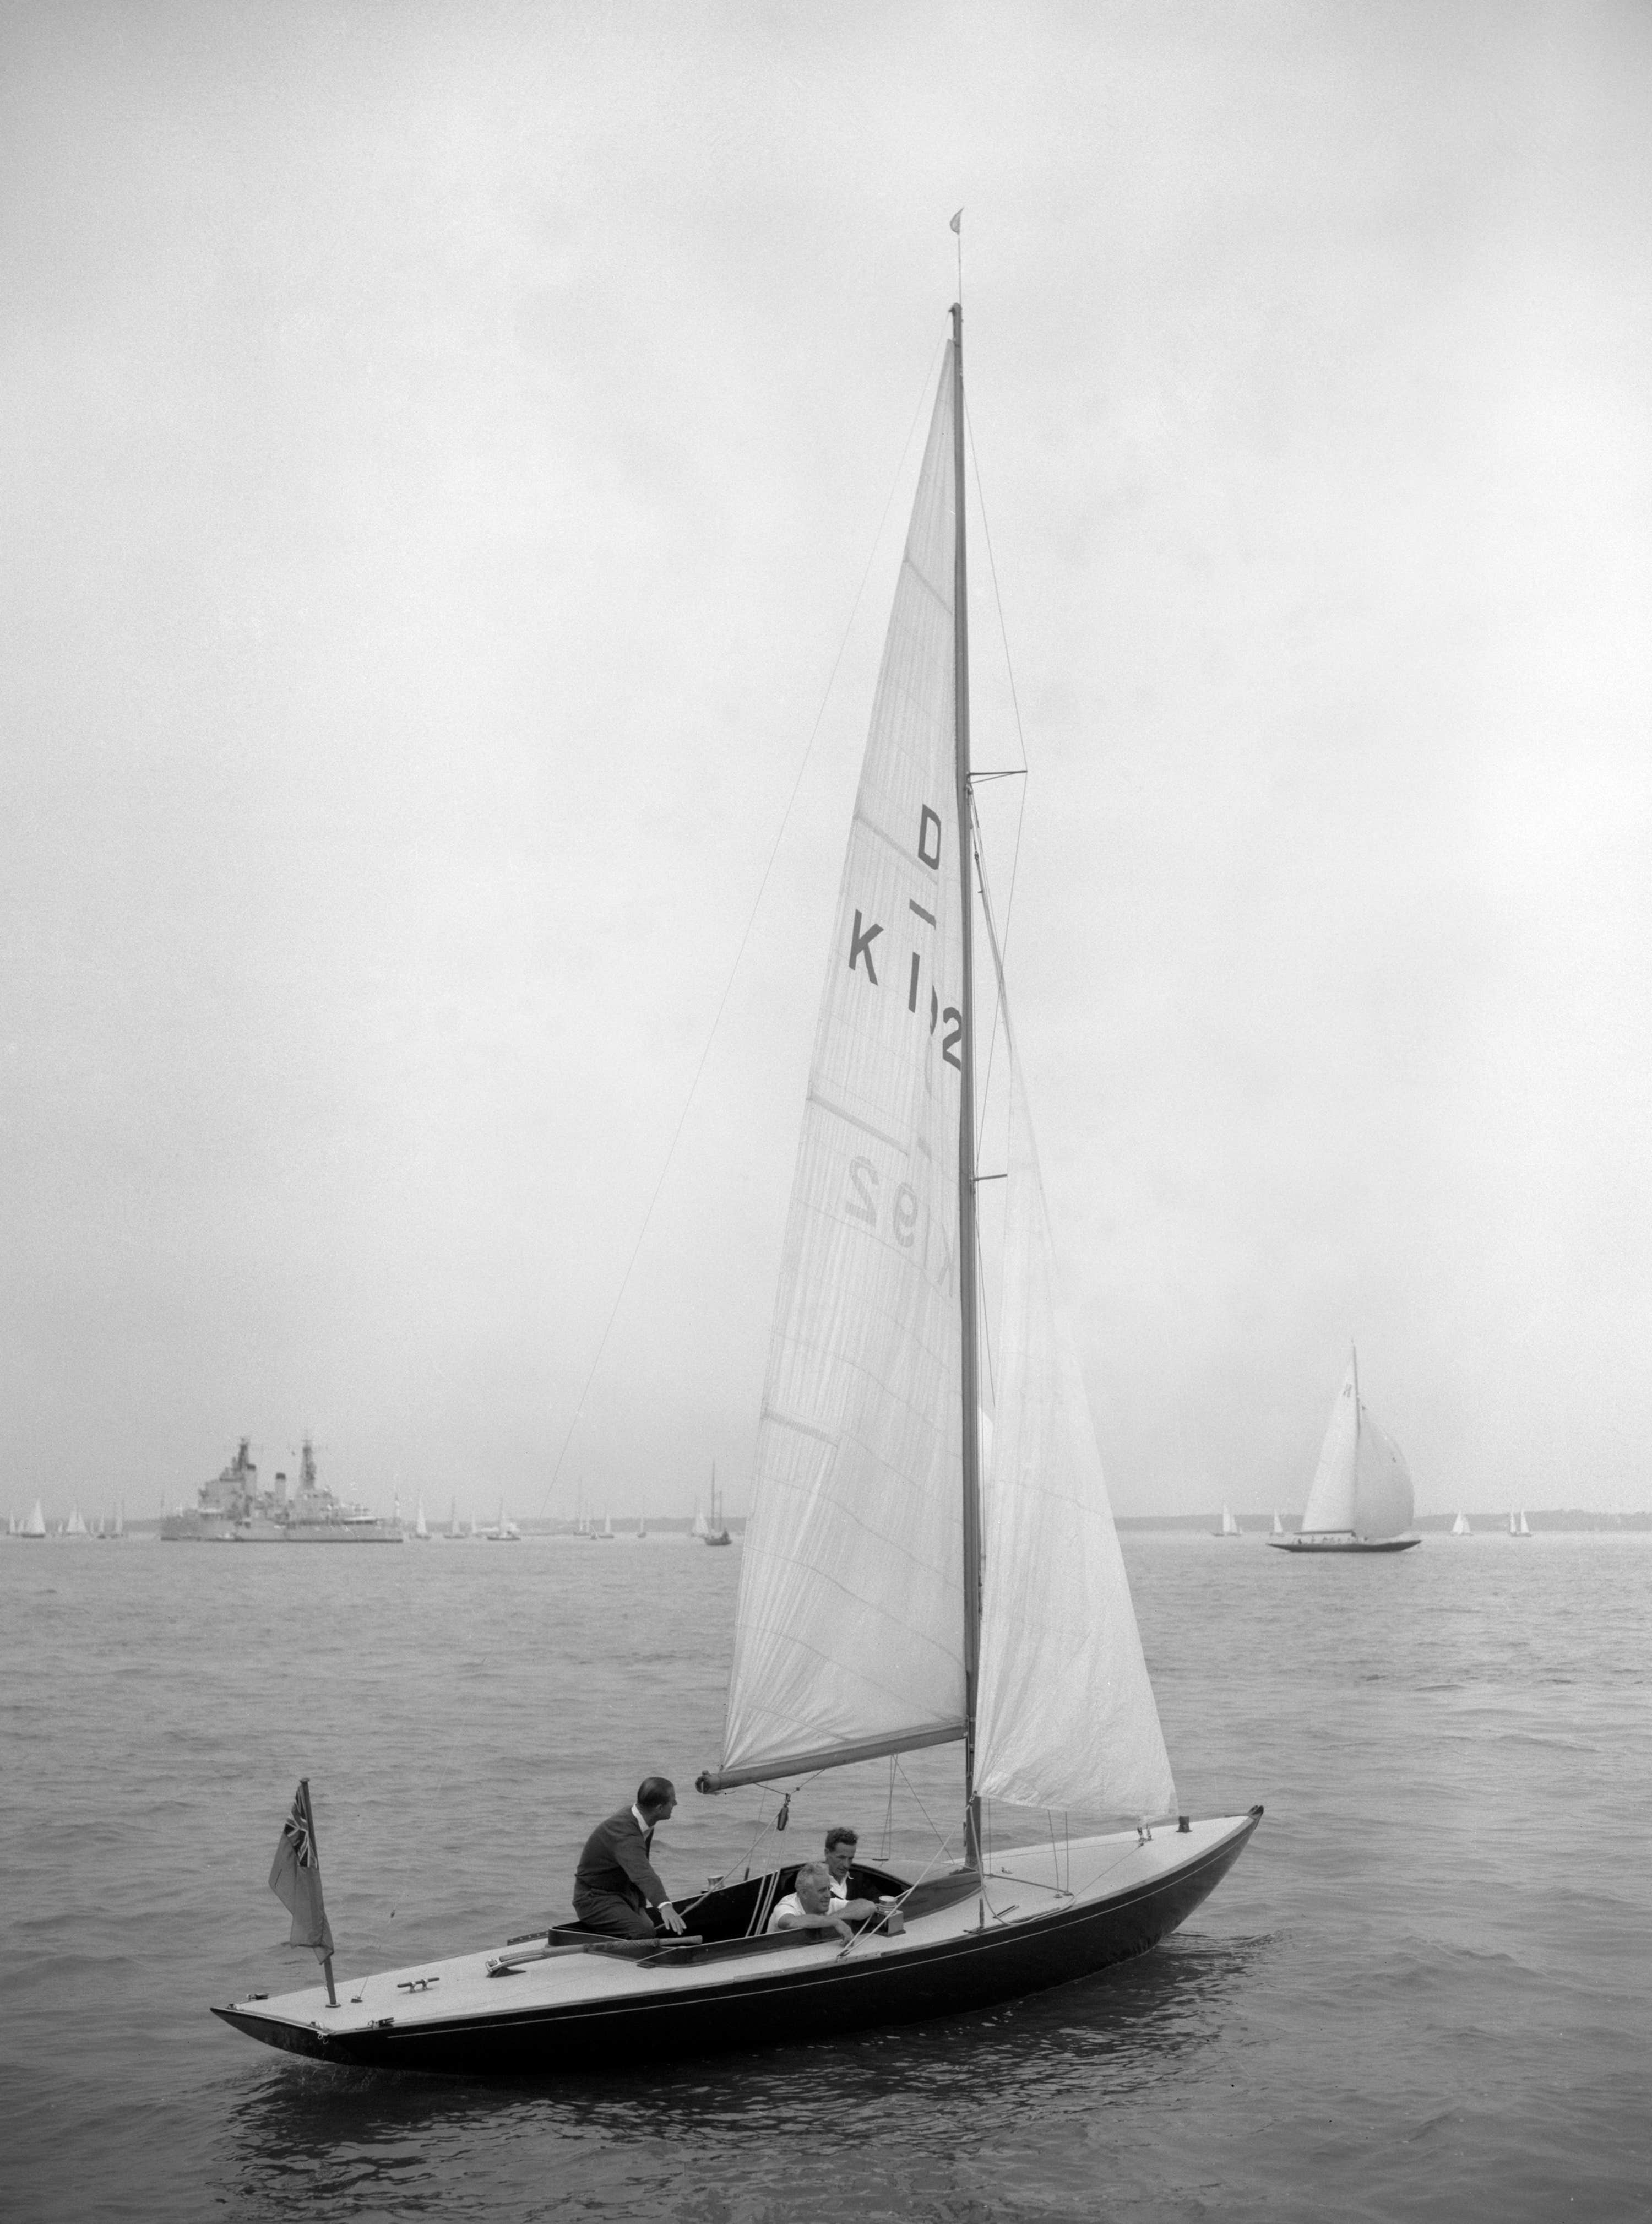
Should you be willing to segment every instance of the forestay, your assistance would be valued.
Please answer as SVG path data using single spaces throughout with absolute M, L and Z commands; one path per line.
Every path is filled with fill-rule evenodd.
M 746 1531 L 721 1783 L 959 1736 L 962 1720 L 960 1305 L 957 1259 L 962 945 L 954 774 L 952 352 L 948 347 L 888 630 L 837 907 L 790 1210 L 759 1433 L 752 1513 Z
M 1058 1292 L 1053 1245 L 1021 1068 L 1010 1039 L 1011 1096 L 997 1403 L 990 1469 L 983 1475 L 984 1563 L 975 1764 L 975 1788 L 987 1798 L 1099 1816 L 1158 1817 L 1176 1811 L 1175 1785 L 1147 1672 L 1073 1336 Z

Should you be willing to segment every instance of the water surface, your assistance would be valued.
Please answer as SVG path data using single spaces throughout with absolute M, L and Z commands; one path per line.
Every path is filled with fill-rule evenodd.
M 1269 1810 L 1240 1865 L 1185 1930 L 1152 1955 L 1103 1977 L 970 2019 L 618 2076 L 486 2084 L 328 2069 L 267 2053 L 208 2017 L 207 2003 L 309 1981 L 264 1878 L 297 1777 L 310 1775 L 341 1971 L 482 1946 L 564 1907 L 583 1835 L 657 1767 L 677 1777 L 684 1799 L 658 1852 L 678 1889 L 773 1848 L 772 1796 L 697 1797 L 691 1777 L 716 1757 L 738 1557 L 670 1538 L 312 1551 L 0 1541 L 0 1868 L 7 2128 L 0 2208 L 21 2219 L 578 2218 L 741 2224 L 799 2219 L 1434 2219 L 1643 2216 L 1652 2203 L 1650 1536 L 1437 1537 L 1398 1558 L 1299 1561 L 1242 1540 L 1136 1532 L 1123 1540 L 1182 1804 L 1196 1813 Z M 917 1806 L 881 1764 L 824 1780 L 798 1803 L 781 1852 L 794 1859 L 842 1816 L 911 1873 L 938 1851 Z M 945 1833 L 956 1826 L 954 1761 L 933 1754 L 907 1764 L 917 1797 Z

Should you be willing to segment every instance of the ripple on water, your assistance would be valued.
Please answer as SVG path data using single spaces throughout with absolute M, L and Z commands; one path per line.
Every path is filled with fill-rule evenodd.
M 1339 1583 L 1273 1553 L 1199 1550 L 1207 1540 L 1135 1535 L 1126 1548 L 1183 1804 L 1201 1813 L 1268 1804 L 1258 1838 L 1196 1921 L 1159 1951 L 1100 1979 L 951 2023 L 606 2077 L 484 2084 L 327 2070 L 254 2050 L 205 2014 L 207 2001 L 294 1981 L 264 1873 L 293 1780 L 312 1777 L 331 1913 L 346 1970 L 485 1943 L 560 1905 L 583 1829 L 659 1764 L 685 1779 L 716 1751 L 737 1557 L 672 1548 L 598 1556 L 531 1539 L 519 1553 L 218 1554 L 137 1545 L 96 1555 L 0 1553 L 0 1644 L 8 1798 L 0 1813 L 9 2069 L 7 2193 L 22 2217 L 610 2218 L 752 2224 L 820 2219 L 1459 2219 L 1640 2215 L 1652 2177 L 1644 2105 L 1652 1770 L 1643 1635 L 1652 1538 L 1548 1538 L 1539 1553 L 1423 1550 Z M 741 1856 L 774 1805 L 755 1794 L 685 1804 L 665 1835 L 666 1873 L 687 1884 Z M 788 1852 L 847 1812 L 878 1842 L 888 1780 L 876 1767 L 823 1783 L 797 1804 Z M 953 1761 L 915 1755 L 909 1769 L 932 1813 L 953 1811 Z M 922 1830 L 897 1822 L 891 1858 L 922 1861 Z

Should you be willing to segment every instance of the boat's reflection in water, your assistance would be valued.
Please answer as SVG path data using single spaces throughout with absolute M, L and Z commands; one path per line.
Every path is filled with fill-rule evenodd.
M 558 2195 L 600 2213 L 665 2195 L 737 2184 L 786 2214 L 788 2189 L 818 2203 L 825 2183 L 851 2184 L 875 2151 L 883 2174 L 923 2181 L 994 2142 L 1025 2138 L 1027 2124 L 1084 2113 L 1190 2075 L 1233 2012 L 1233 1997 L 1269 1941 L 1172 1940 L 1138 1961 L 1083 1981 L 977 2014 L 787 2048 L 577 2077 L 476 2081 L 331 2069 L 285 2061 L 265 2072 L 228 2127 L 223 2193 L 255 2215 L 277 2215 L 324 2201 L 331 2215 L 364 2215 L 398 2206 L 459 2216 L 497 2202 Z

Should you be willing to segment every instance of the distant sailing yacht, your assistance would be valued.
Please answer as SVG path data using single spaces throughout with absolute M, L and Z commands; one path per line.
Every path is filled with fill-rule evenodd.
M 421 1494 L 416 1501 L 416 1517 L 413 1534 L 416 1540 L 431 1541 L 431 1532 L 428 1528 Z
M 27 1521 L 20 1532 L 22 1537 L 32 1539 L 43 1539 L 47 1534 L 41 1498 L 37 1497 Z
M 711 1508 L 709 1530 L 704 1534 L 703 1540 L 708 1546 L 724 1547 L 731 1545 L 731 1538 L 722 1511 L 716 1481 L 716 1469 L 713 1462 L 710 1485 Z
M 455 1494 L 451 1501 L 451 1516 L 448 1534 L 450 1539 L 458 1539 L 463 1536 L 463 1532 L 457 1510 L 457 1498 Z
M 1275 1537 L 1282 1537 L 1286 1533 L 1278 1510 L 1275 1509 L 1273 1513 L 1271 1534 Z
M 1234 1515 L 1227 1506 L 1223 1505 L 1218 1526 L 1213 1533 L 1220 1538 L 1239 1537 L 1243 1532 Z
M 1452 1526 L 1450 1533 L 1454 1536 L 1466 1536 L 1472 1533 L 1470 1526 L 1464 1513 L 1459 1511 Z
M 615 1534 L 610 1514 L 605 1513 L 602 1529 L 596 1533 L 599 1541 L 613 1541 Z
M 1524 1511 L 1517 1513 L 1511 1512 L 1509 1518 L 1509 1532 L 1511 1537 L 1529 1537 L 1532 1534 Z
M 1357 1352 L 1351 1352 L 1350 1364 L 1334 1406 L 1299 1535 L 1265 1540 L 1277 1549 L 1300 1553 L 1398 1551 L 1422 1542 L 1409 1532 L 1414 1508 L 1413 1485 L 1402 1453 L 1365 1408 L 1359 1396 Z

